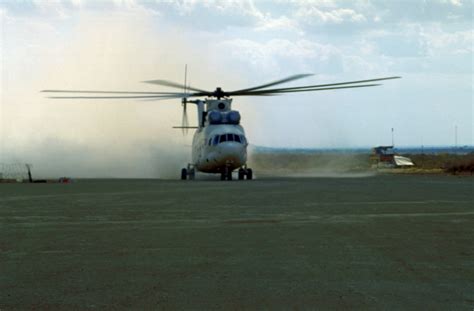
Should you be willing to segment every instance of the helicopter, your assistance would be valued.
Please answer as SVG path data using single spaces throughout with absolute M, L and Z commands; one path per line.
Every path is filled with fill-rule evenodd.
M 237 170 L 238 180 L 252 180 L 254 176 L 251 168 L 247 167 L 247 148 L 249 144 L 244 129 L 240 123 L 241 117 L 240 113 L 232 108 L 233 97 L 246 96 L 272 96 L 298 92 L 307 92 L 370 87 L 382 85 L 378 81 L 402 78 L 397 76 L 334 83 L 281 88 L 275 88 L 275 86 L 311 76 L 314 74 L 298 74 L 260 85 L 228 92 L 219 87 L 212 91 L 205 90 L 191 86 L 187 84 L 187 66 L 185 72 L 184 84 L 177 83 L 167 80 L 150 80 L 142 82 L 183 90 L 180 92 L 147 92 L 75 90 L 45 90 L 41 92 L 52 93 L 75 93 L 75 96 L 52 96 L 48 98 L 61 99 L 133 99 L 154 100 L 181 99 L 183 109 L 182 124 L 173 128 L 181 129 L 185 134 L 190 129 L 196 130 L 193 137 L 192 146 L 192 162 L 182 169 L 180 177 L 183 180 L 194 180 L 197 172 L 220 174 L 220 180 L 232 180 L 232 172 Z M 189 126 L 187 115 L 187 104 L 194 104 L 197 108 L 197 126 Z

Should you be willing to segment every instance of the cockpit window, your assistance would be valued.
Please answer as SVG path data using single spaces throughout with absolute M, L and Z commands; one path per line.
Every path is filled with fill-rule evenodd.
M 210 139 L 209 141 L 209 145 L 216 145 L 225 142 L 235 142 L 243 144 L 247 144 L 246 139 L 244 135 L 232 134 L 228 133 L 228 134 L 217 135 Z

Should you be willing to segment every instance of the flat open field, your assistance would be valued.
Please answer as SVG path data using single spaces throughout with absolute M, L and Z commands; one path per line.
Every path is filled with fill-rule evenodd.
M 474 177 L 390 175 L 359 178 L 264 178 L 250 182 L 130 180 L 80 180 L 73 184 L 0 184 L 0 310 L 35 309 L 316 309 L 474 309 Z

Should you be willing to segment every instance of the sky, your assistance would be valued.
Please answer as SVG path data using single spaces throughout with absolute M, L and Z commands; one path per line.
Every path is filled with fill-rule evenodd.
M 148 175 L 155 160 L 163 154 L 185 162 L 189 155 L 192 135 L 185 136 L 170 127 L 181 123 L 180 100 L 158 101 L 62 101 L 47 99 L 41 89 L 91 89 L 145 91 L 171 90 L 144 84 L 139 81 L 154 79 L 166 79 L 182 82 L 186 63 L 191 85 L 201 88 L 232 90 L 260 84 L 294 74 L 313 73 L 312 77 L 290 83 L 289 86 L 347 81 L 400 75 L 403 79 L 386 81 L 379 87 L 307 93 L 296 93 L 275 97 L 262 98 L 243 97 L 234 99 L 233 108 L 240 111 L 250 144 L 263 146 L 298 148 L 337 148 L 366 147 L 391 143 L 391 128 L 397 146 L 455 145 L 457 128 L 457 145 L 473 145 L 473 2 L 460 0 L 402 1 L 338 1 L 334 0 L 266 1 L 198 1 L 84 0 L 20 1 L 0 0 L 0 92 L 0 161 L 30 161 L 40 163 L 42 167 L 70 166 L 119 171 L 121 175 Z M 191 124 L 196 117 L 191 113 Z

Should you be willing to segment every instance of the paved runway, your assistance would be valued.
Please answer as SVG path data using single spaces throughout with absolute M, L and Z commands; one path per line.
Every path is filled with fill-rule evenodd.
M 350 309 L 474 309 L 474 178 L 446 176 L 389 176 L 353 178 L 265 178 L 248 182 L 131 180 L 80 180 L 73 184 L 0 184 L 0 310 L 27 309 Z

